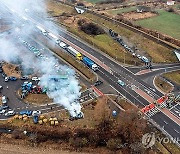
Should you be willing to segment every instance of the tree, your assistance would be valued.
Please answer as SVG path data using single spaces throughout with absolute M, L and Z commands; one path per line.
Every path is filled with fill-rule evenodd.
M 144 119 L 140 119 L 138 114 L 138 110 L 132 109 L 134 110 L 128 110 L 123 113 L 121 113 L 118 124 L 117 131 L 117 135 L 118 135 L 122 136 L 123 140 L 128 143 L 134 143 L 140 140 L 143 134 L 144 134 L 147 127 L 147 124 L 145 120 Z

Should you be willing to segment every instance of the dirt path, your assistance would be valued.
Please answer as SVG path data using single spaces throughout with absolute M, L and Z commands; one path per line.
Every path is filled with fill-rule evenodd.
M 76 152 L 71 152 L 59 150 L 48 149 L 32 147 L 27 147 L 26 145 L 26 147 L 21 145 L 17 145 L 2 143 L 0 143 L 0 154 L 29 154 L 33 152 L 33 154 L 70 154 L 68 153 L 73 154 L 79 154 Z

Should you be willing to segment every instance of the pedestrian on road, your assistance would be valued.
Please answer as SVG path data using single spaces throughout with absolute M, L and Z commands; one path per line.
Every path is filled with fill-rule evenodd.
M 8 90 L 8 85 L 7 88 Z

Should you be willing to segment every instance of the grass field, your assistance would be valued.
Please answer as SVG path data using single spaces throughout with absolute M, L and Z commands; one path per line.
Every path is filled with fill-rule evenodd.
M 180 85 L 180 70 L 179 70 L 177 71 L 176 71 L 164 74 L 163 76 L 172 81 Z
M 121 13 L 130 12 L 136 10 L 136 7 L 134 6 L 132 7 L 122 8 L 109 10 L 108 9 L 107 13 L 115 15 L 119 14 L 117 13 Z
M 160 10 L 162 11 L 159 11 L 159 16 L 157 16 L 150 18 L 136 21 L 137 24 L 150 29 L 159 31 L 160 32 L 168 35 L 173 37 L 177 39 L 180 39 L 180 15 L 164 11 Z

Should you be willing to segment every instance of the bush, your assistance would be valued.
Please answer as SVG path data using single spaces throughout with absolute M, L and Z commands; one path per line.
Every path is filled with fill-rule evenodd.
M 81 19 L 79 20 L 78 20 L 77 24 L 78 24 L 81 30 L 87 34 L 92 35 L 97 35 L 104 34 L 105 33 L 103 29 L 97 25 L 91 22 L 89 24 L 85 19 Z
M 107 143 L 107 148 L 109 148 L 111 150 L 116 150 L 122 147 L 122 143 L 121 139 L 117 138 L 111 138 L 113 139 L 109 139 Z
M 69 141 L 70 144 L 75 147 L 80 148 L 84 147 L 88 145 L 88 141 L 87 138 L 83 138 L 77 137 L 79 138 L 70 138 Z
M 176 11 L 172 8 L 170 8 L 166 11 L 170 12 L 174 12 Z

